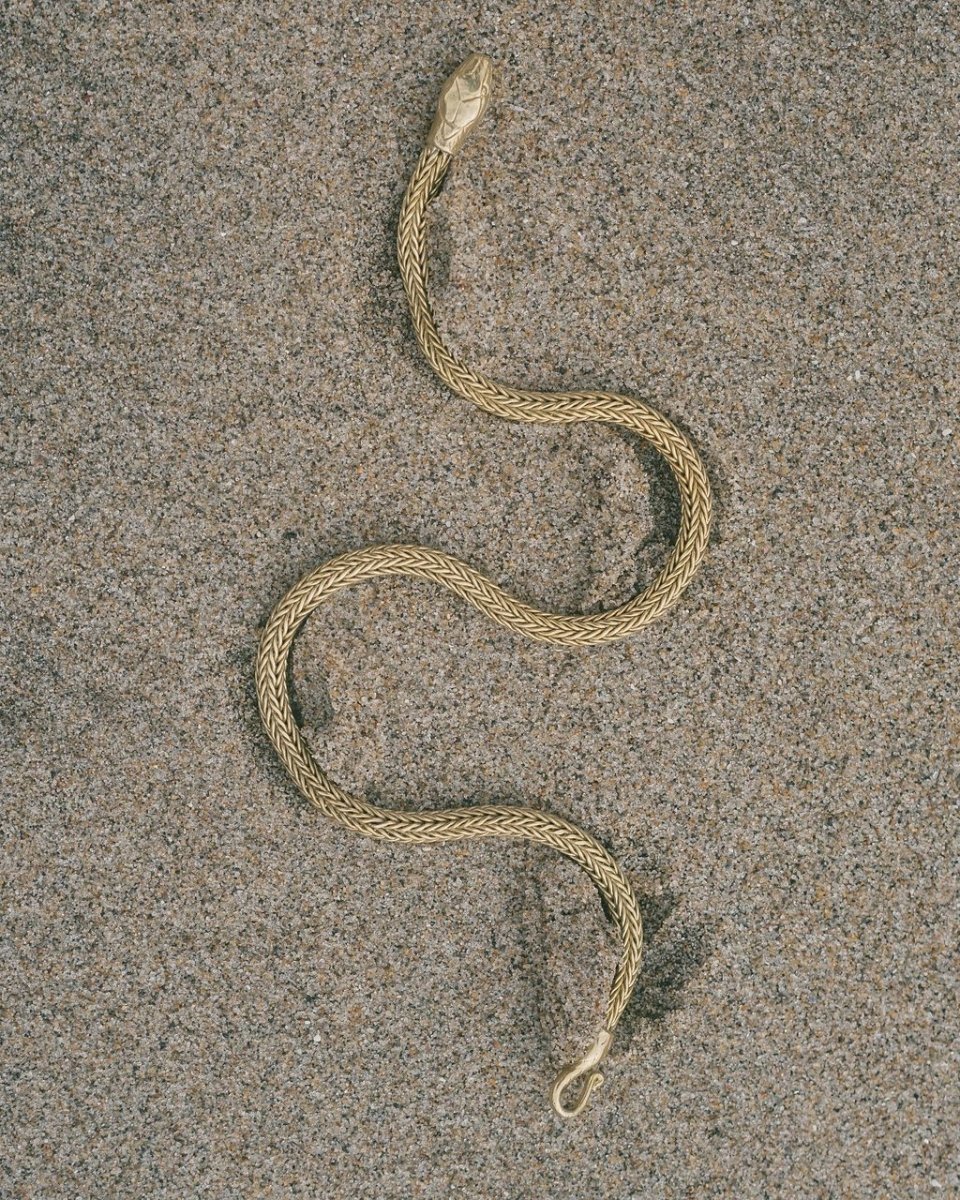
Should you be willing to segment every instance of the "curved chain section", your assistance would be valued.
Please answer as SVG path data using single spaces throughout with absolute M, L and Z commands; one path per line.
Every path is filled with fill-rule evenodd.
M 296 632 L 314 609 L 343 588 L 382 576 L 401 575 L 430 580 L 458 595 L 498 623 L 536 641 L 577 646 L 614 641 L 641 629 L 674 604 L 696 571 L 708 541 L 711 510 L 710 488 L 704 467 L 688 439 L 668 420 L 641 401 L 612 393 L 588 392 L 550 393 L 515 389 L 491 380 L 465 365 L 444 346 L 431 312 L 427 287 L 426 218 L 428 206 L 444 179 L 452 156 L 430 137 L 406 190 L 398 230 L 398 258 L 416 335 L 425 356 L 438 375 L 454 392 L 494 415 L 512 420 L 542 423 L 604 422 L 630 429 L 654 446 L 670 465 L 681 495 L 681 522 L 677 542 L 660 574 L 648 588 L 614 610 L 587 616 L 570 616 L 546 612 L 514 597 L 474 568 L 439 550 L 415 545 L 382 545 L 344 554 L 318 567 L 295 586 L 273 611 L 261 639 L 256 668 L 258 697 L 264 728 L 300 792 L 319 812 L 366 836 L 415 844 L 436 843 L 495 836 L 530 840 L 553 848 L 579 865 L 598 887 L 619 930 L 623 948 L 609 993 L 604 1028 L 581 1062 L 560 1073 L 552 1093 L 555 1109 L 565 1117 L 579 1112 L 602 1077 L 597 1069 L 637 981 L 642 956 L 642 925 L 634 890 L 614 859 L 595 838 L 560 816 L 526 807 L 491 805 L 413 813 L 379 808 L 345 792 L 319 768 L 294 719 L 287 683 L 288 660 Z M 445 145 L 458 145 L 477 119 L 489 92 L 489 62 L 474 54 L 452 78 L 457 103 L 443 108 Z M 580 1100 L 570 1108 L 563 1103 L 563 1089 L 582 1077 Z M 474 91 L 483 103 L 472 103 Z

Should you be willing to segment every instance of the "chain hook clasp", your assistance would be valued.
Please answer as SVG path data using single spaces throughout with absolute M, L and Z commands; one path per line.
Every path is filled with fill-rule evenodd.
M 603 1028 L 594 1043 L 581 1060 L 563 1069 L 557 1076 L 551 1090 L 551 1100 L 556 1113 L 565 1119 L 577 1116 L 584 1108 L 593 1092 L 603 1082 L 603 1075 L 597 1068 L 607 1053 L 612 1040 L 612 1033 Z M 563 1093 L 573 1083 L 582 1076 L 586 1076 L 578 1098 L 572 1108 L 563 1103 Z

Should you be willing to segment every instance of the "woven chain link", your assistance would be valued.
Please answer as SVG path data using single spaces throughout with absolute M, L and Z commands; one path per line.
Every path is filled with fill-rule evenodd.
M 640 971 L 643 935 L 639 907 L 632 887 L 613 857 L 595 838 L 560 816 L 527 807 L 488 805 L 427 812 L 394 811 L 374 806 L 343 790 L 320 769 L 295 722 L 287 682 L 288 661 L 295 635 L 312 611 L 342 589 L 378 577 L 399 575 L 431 580 L 459 596 L 499 624 L 539 642 L 578 646 L 611 642 L 638 631 L 674 605 L 696 571 L 707 546 L 711 515 L 710 487 L 703 464 L 689 440 L 665 417 L 639 400 L 603 392 L 545 392 L 518 390 L 489 379 L 464 364 L 443 345 L 428 300 L 426 213 L 449 168 L 451 155 L 430 143 L 421 154 L 405 194 L 398 229 L 398 261 L 418 342 L 434 371 L 456 393 L 489 413 L 514 421 L 569 424 L 586 421 L 618 425 L 637 433 L 667 459 L 682 499 L 678 539 L 664 567 L 650 586 L 617 608 L 596 615 L 572 616 L 550 613 L 518 600 L 474 568 L 442 551 L 418 545 L 378 545 L 340 555 L 303 577 L 275 608 L 263 632 L 255 669 L 261 717 L 267 734 L 300 792 L 320 813 L 365 836 L 415 844 L 439 843 L 494 836 L 530 840 L 550 847 L 577 863 L 598 887 L 617 926 L 623 949 L 609 992 L 604 1030 L 585 1060 L 559 1077 L 552 1096 L 561 1115 L 578 1113 L 601 1076 L 594 1070 L 633 992 Z M 570 1110 L 562 1104 L 562 1089 L 589 1069 L 593 1071 L 578 1105 Z

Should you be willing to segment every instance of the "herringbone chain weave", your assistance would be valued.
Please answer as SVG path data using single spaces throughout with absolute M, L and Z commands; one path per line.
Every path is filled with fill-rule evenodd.
M 398 232 L 399 263 L 417 339 L 432 368 L 453 391 L 488 412 L 512 420 L 542 423 L 604 422 L 631 429 L 656 448 L 670 464 L 682 500 L 678 541 L 658 577 L 647 589 L 614 610 L 586 617 L 552 614 L 516 599 L 475 569 L 441 551 L 417 545 L 381 545 L 343 554 L 307 574 L 276 607 L 263 633 L 255 672 L 264 728 L 299 790 L 316 809 L 352 830 L 373 837 L 416 844 L 438 843 L 493 836 L 526 839 L 552 847 L 582 867 L 599 889 L 619 929 L 624 949 L 610 989 L 604 1029 L 583 1060 L 559 1075 L 552 1093 L 555 1107 L 564 1117 L 579 1112 L 602 1077 L 596 1069 L 634 988 L 641 963 L 642 925 L 633 889 L 614 859 L 594 838 L 560 816 L 530 808 L 492 805 L 423 812 L 404 812 L 379 808 L 345 792 L 318 767 L 294 720 L 287 684 L 287 664 L 295 634 L 311 612 L 341 589 L 382 576 L 403 575 L 432 580 L 469 602 L 499 624 L 540 642 L 579 646 L 615 641 L 642 628 L 674 604 L 694 574 L 707 546 L 711 509 L 710 487 L 701 460 L 687 438 L 663 416 L 639 400 L 602 392 L 553 393 L 520 390 L 492 381 L 463 364 L 441 341 L 427 297 L 426 209 L 445 177 L 452 155 L 483 109 L 489 90 L 489 60 L 474 54 L 447 83 L 429 145 L 422 152 L 404 197 Z M 563 1088 L 585 1075 L 578 1102 L 571 1108 L 563 1103 Z

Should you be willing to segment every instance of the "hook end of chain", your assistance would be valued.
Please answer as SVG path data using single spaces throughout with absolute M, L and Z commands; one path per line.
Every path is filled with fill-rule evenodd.
M 592 1093 L 603 1081 L 603 1074 L 597 1069 L 606 1055 L 612 1040 L 612 1033 L 603 1028 L 593 1044 L 581 1060 L 564 1068 L 557 1076 L 551 1090 L 551 1099 L 554 1109 L 560 1117 L 569 1118 L 579 1115 L 586 1105 Z M 570 1085 L 580 1078 L 584 1079 L 575 1102 L 571 1105 L 565 1104 L 563 1094 Z
M 491 61 L 485 54 L 473 53 L 455 70 L 445 83 L 440 95 L 437 111 L 428 140 L 428 145 L 451 155 L 455 154 L 482 116 L 490 97 L 493 67 Z

